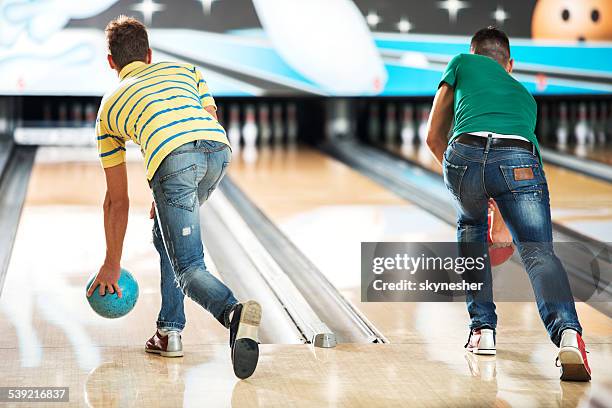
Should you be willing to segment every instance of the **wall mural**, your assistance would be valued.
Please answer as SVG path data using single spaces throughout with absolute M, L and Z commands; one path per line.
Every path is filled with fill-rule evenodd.
M 516 67 L 515 75 L 533 94 L 603 94 L 612 92 L 612 0 L 509 0 L 494 2 L 482 0 L 446 0 L 434 1 L 392 0 L 150 0 L 0 0 L 0 94 L 101 95 L 116 83 L 116 77 L 106 64 L 103 28 L 108 21 L 120 14 L 132 15 L 147 24 L 155 61 L 178 60 L 195 64 L 201 68 L 212 90 L 219 96 L 300 95 L 361 96 L 433 96 L 444 66 L 457 53 L 468 52 L 470 35 L 483 26 L 495 25 L 507 31 L 511 38 Z

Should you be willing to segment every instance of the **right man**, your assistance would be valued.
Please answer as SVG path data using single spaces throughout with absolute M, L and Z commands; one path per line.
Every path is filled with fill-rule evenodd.
M 462 253 L 481 256 L 487 252 L 488 212 L 489 203 L 494 201 L 495 214 L 493 227 L 494 241 L 503 240 L 506 223 L 529 276 L 535 295 L 540 316 L 553 343 L 560 348 L 557 360 L 561 367 L 561 380 L 590 381 L 591 375 L 584 343 L 566 271 L 553 251 L 549 193 L 535 134 L 537 111 L 536 102 L 526 89 L 510 75 L 513 67 L 508 36 L 499 30 L 491 27 L 476 32 L 471 42 L 471 54 L 459 54 L 449 64 L 442 78 L 434 102 L 428 129 L 427 143 L 434 156 L 443 166 L 445 183 L 454 198 L 458 213 L 457 235 Z M 465 276 L 485 284 L 485 291 L 467 293 L 467 306 L 471 321 L 467 350 L 477 354 L 495 354 L 495 332 L 497 321 L 493 299 L 490 264 L 487 260 L 485 270 L 479 275 Z M 454 120 L 452 138 L 446 139 Z

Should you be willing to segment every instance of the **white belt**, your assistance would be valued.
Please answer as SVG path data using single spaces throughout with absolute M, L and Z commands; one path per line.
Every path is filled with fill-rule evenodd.
M 486 138 L 490 136 L 494 138 L 505 139 L 515 139 L 529 141 L 528 139 L 522 136 L 516 135 L 507 135 L 499 134 L 492 132 L 484 131 L 481 131 L 477 132 L 468 132 L 468 134 L 481 137 L 485 137 Z

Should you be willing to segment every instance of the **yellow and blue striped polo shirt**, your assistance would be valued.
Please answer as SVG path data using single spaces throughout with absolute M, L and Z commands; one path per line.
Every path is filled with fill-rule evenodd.
M 229 145 L 224 128 L 203 108 L 211 106 L 215 106 L 215 102 L 199 70 L 193 65 L 171 62 L 164 62 L 152 64 L 137 61 L 129 64 L 120 71 L 120 84 L 103 98 L 96 123 L 96 132 L 99 155 L 104 168 L 112 167 L 125 162 L 125 144 L 129 139 L 139 145 L 143 155 L 147 179 L 151 180 L 163 159 L 176 148 L 186 143 L 197 140 L 209 140 L 221 142 Z

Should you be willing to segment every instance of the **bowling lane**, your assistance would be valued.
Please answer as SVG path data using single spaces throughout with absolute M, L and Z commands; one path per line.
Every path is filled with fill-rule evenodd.
M 275 222 L 351 301 L 355 303 L 392 342 L 414 341 L 419 335 L 411 319 L 398 319 L 398 314 L 402 316 L 414 316 L 416 310 L 428 310 L 429 306 L 404 304 L 360 303 L 360 275 L 360 243 L 367 241 L 455 241 L 455 231 L 452 227 L 412 204 L 405 201 L 344 165 L 312 149 L 303 147 L 286 149 L 274 148 L 260 150 L 256 158 L 245 151 L 235 154 L 230 171 L 231 177 L 260 208 Z M 580 306 L 589 315 L 595 316 L 596 327 L 605 327 L 611 321 L 586 305 Z M 456 325 L 458 316 L 465 316 L 462 303 L 447 306 L 460 314 L 448 318 L 451 326 Z M 457 338 L 463 340 L 465 319 L 461 318 Z M 502 304 L 499 309 L 507 310 L 509 318 L 513 318 L 512 311 L 515 307 Z M 594 336 L 612 335 L 612 331 L 597 331 Z M 525 310 L 531 310 L 532 306 L 528 303 Z M 530 331 L 540 332 L 538 326 Z M 545 334 L 539 340 L 546 341 Z M 333 252 L 329 247 L 333 242 Z
M 504 341 L 512 343 L 520 335 L 529 346 L 499 352 L 497 359 L 464 357 L 465 315 L 462 304 L 393 304 L 359 305 L 381 329 L 396 327 L 405 337 L 389 345 L 340 345 L 335 349 L 323 350 L 304 345 L 262 345 L 260 363 L 255 375 L 246 381 L 237 381 L 232 372 L 225 335 L 210 324 L 212 320 L 187 303 L 188 325 L 184 334 L 185 358 L 165 359 L 142 352 L 143 341 L 150 335 L 158 308 L 157 257 L 148 241 L 150 225 L 147 214 L 150 198 L 138 159 L 129 167 L 133 210 L 131 214 L 125 265 L 135 273 L 143 291 L 136 309 L 123 319 L 109 322 L 90 313 L 82 291 L 90 268 L 96 268 L 101 258 L 98 244 L 104 242 L 100 209 L 102 174 L 96 163 L 66 163 L 63 151 L 53 163 L 38 157 L 0 305 L 0 360 L 3 368 L 1 386 L 70 386 L 70 406 L 109 407 L 149 406 L 154 407 L 202 406 L 203 400 L 211 406 L 257 407 L 372 406 L 461 406 L 574 406 L 591 391 L 587 384 L 560 384 L 552 357 L 555 349 L 548 345 L 534 308 L 520 305 L 501 305 Z M 314 259 L 320 267 L 328 264 L 328 276 L 348 280 L 347 267 L 329 270 L 343 256 L 349 263 L 363 238 L 385 236 L 417 240 L 446 239 L 453 232 L 344 166 L 310 150 L 277 151 L 259 155 L 261 160 L 247 165 L 236 153 L 231 173 L 248 193 L 259 192 L 257 197 L 250 194 L 308 255 L 328 254 L 327 259 Z M 610 324 L 581 306 L 584 325 L 591 334 L 590 357 L 600 378 L 610 377 Z M 335 260 L 329 258 L 330 241 L 334 243 Z M 356 228 L 355 236 L 349 236 L 350 228 Z
M 579 145 L 569 146 L 547 145 L 546 147 L 557 151 L 560 153 L 570 154 L 582 159 L 590 160 L 603 163 L 603 164 L 612 165 L 612 146 L 608 145 L 602 145 Z
M 451 227 L 417 207 L 403 200 L 342 164 L 309 148 L 279 148 L 259 149 L 257 156 L 245 150 L 235 154 L 229 172 L 232 179 L 283 231 L 318 267 L 348 299 L 359 307 L 382 333 L 393 342 L 409 342 L 416 337 L 412 319 L 399 319 L 397 315 L 414 316 L 414 306 L 408 304 L 360 303 L 360 242 L 365 241 L 454 241 L 454 232 Z M 463 341 L 463 330 L 457 337 L 458 341 Z
M 467 363 L 472 376 L 485 379 L 497 369 L 497 384 L 504 387 L 509 401 L 526 403 L 536 391 L 535 384 L 559 398 L 560 394 L 556 371 L 550 369 L 557 351 L 549 341 L 533 303 L 499 303 L 498 310 L 500 321 L 498 342 L 504 345 L 496 360 L 464 358 L 463 346 L 467 333 L 468 316 L 463 303 L 360 303 L 360 242 L 365 241 L 454 241 L 454 229 L 408 202 L 401 199 L 342 164 L 309 148 L 261 149 L 255 159 L 252 153 L 242 152 L 235 154 L 229 175 L 249 196 L 319 268 L 342 293 L 394 344 L 411 345 L 407 353 L 414 353 L 416 361 L 420 352 L 428 353 L 431 359 L 443 363 L 448 367 Z M 593 364 L 604 375 L 612 375 L 612 321 L 582 302 L 577 305 L 585 328 L 585 335 L 592 348 Z M 542 374 L 551 380 L 543 384 L 521 371 Z M 578 386 L 569 391 L 574 397 L 588 390 Z M 518 389 L 524 389 L 527 393 L 522 401 Z M 466 371 L 455 370 L 461 379 Z
M 551 198 L 551 213 L 553 221 L 576 231 L 582 234 L 604 242 L 612 242 L 612 184 L 545 162 L 545 170 L 548 181 Z M 441 174 L 442 169 L 434 160 L 426 147 L 417 145 L 386 145 L 387 149 L 408 159 L 414 161 L 435 172 Z
M 396 407 L 407 399 L 424 406 L 440 406 L 444 399 L 432 370 L 441 365 L 424 358 L 418 364 L 409 364 L 399 349 L 343 345 L 334 350 L 314 350 L 308 345 L 262 345 L 259 367 L 254 376 L 244 383 L 236 379 L 231 369 L 226 331 L 190 301 L 186 302 L 187 326 L 183 334 L 185 358 L 167 359 L 145 353 L 143 343 L 153 332 L 159 301 L 157 256 L 149 240 L 151 223 L 148 217 L 150 194 L 145 183 L 140 159 L 129 164 L 131 210 L 124 255 L 124 266 L 135 274 L 140 284 L 140 298 L 134 310 L 124 318 L 109 321 L 93 314 L 84 298 L 84 284 L 102 260 L 104 239 L 100 204 L 104 193 L 103 173 L 97 163 L 84 161 L 72 150 L 39 149 L 7 277 L 0 301 L 0 335 L 1 386 L 69 386 L 70 403 L 57 406 L 128 407 L 233 406 L 237 407 L 350 406 L 356 401 L 363 401 L 364 406 L 373 406 L 383 401 Z M 495 391 L 488 389 L 475 398 L 495 401 Z M 362 377 L 363 370 L 376 373 L 375 378 Z M 429 380 L 420 378 L 419 371 L 429 372 Z M 95 157 L 95 152 L 85 150 L 86 156 Z M 66 161 L 69 155 L 77 161 Z

